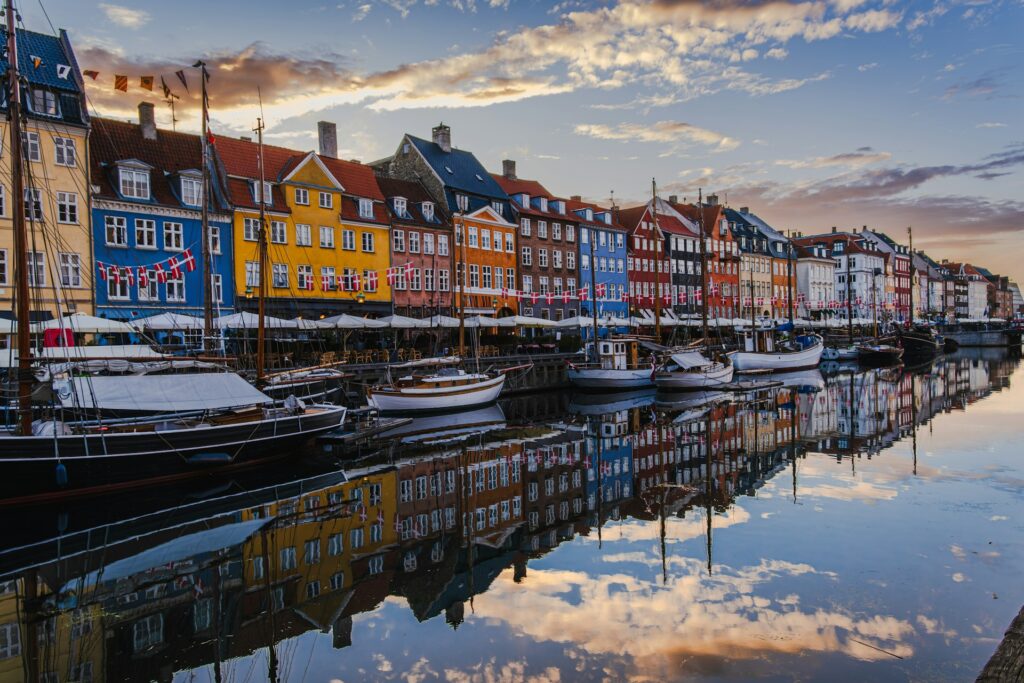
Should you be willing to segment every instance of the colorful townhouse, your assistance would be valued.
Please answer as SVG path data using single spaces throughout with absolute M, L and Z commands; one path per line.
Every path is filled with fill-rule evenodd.
M 796 268 L 796 255 L 792 250 L 792 243 L 788 238 L 754 213 L 747 207 L 741 207 L 737 213 L 755 234 L 755 239 L 760 238 L 766 253 L 772 258 L 769 267 L 771 277 L 769 290 L 765 299 L 765 305 L 774 317 L 783 317 L 788 314 L 789 308 L 790 290 L 795 298 L 798 287 Z M 794 315 L 796 302 L 794 300 Z
M 421 182 L 380 177 L 377 182 L 386 199 L 392 222 L 391 235 L 392 291 L 394 312 L 401 315 L 425 318 L 438 314 L 451 316 L 453 312 L 453 235 L 450 217 L 437 203 Z
M 509 197 L 471 152 L 451 147 L 451 127 L 441 124 L 433 128 L 431 141 L 405 134 L 393 156 L 373 162 L 372 166 L 382 175 L 422 183 L 452 219 L 455 240 L 453 255 L 453 272 L 466 275 L 452 281 L 455 309 L 464 307 L 467 314 L 507 316 L 516 314 L 519 303 L 515 295 L 517 291 L 517 228 Z M 465 293 L 464 305 L 462 301 L 463 288 Z
M 678 211 L 686 216 L 694 223 L 699 224 L 702 219 L 707 239 L 707 264 L 708 270 L 707 285 L 708 313 L 711 318 L 733 318 L 737 316 L 739 305 L 739 277 L 740 257 L 737 245 L 728 226 L 723 207 L 719 204 L 717 195 L 708 195 L 703 206 L 687 204 L 679 204 L 675 196 L 669 196 L 669 203 Z
M 393 273 L 390 261 L 390 216 L 372 168 L 361 163 L 337 159 L 333 124 L 320 122 L 320 154 L 264 145 L 264 184 L 260 187 L 259 146 L 248 139 L 218 139 L 215 147 L 234 212 L 234 269 L 237 309 L 256 311 L 259 279 L 260 207 L 264 210 L 270 272 L 266 274 L 268 314 L 286 318 L 321 318 L 344 313 L 384 315 L 391 314 Z
M 23 84 L 22 98 L 25 116 L 22 151 L 26 163 L 24 176 L 26 227 L 31 250 L 28 256 L 28 279 L 32 320 L 46 320 L 61 314 L 77 312 L 92 313 L 94 308 L 94 276 L 89 205 L 90 175 L 88 161 L 89 120 L 81 74 L 67 34 L 62 30 L 55 36 L 17 29 L 18 65 Z M 0 176 L 0 305 L 8 316 L 13 316 L 15 287 L 13 211 L 21 209 L 21 199 L 10 197 L 11 169 L 8 152 Z M 0 128 L 5 153 L 10 139 L 6 96 L 0 106 L 5 118 Z M 0 58 L 0 71 L 7 72 L 6 56 Z M 7 36 L 5 29 L 0 36 L 6 44 Z
M 833 232 L 802 237 L 797 240 L 798 245 L 806 247 L 817 245 L 828 249 L 836 264 L 835 275 L 835 301 L 831 302 L 828 308 L 841 318 L 846 316 L 848 295 L 852 303 L 851 309 L 854 317 L 870 318 L 874 315 L 881 319 L 882 304 L 884 300 L 884 283 L 885 255 L 876 249 L 873 241 L 864 239 L 855 232 L 837 232 L 833 227 Z
M 727 208 L 725 214 L 733 239 L 737 242 L 740 256 L 738 283 L 740 303 L 737 316 L 746 319 L 753 317 L 772 317 L 771 299 L 773 282 L 772 267 L 772 253 L 768 246 L 768 239 L 760 233 L 757 227 L 743 213 Z
M 581 315 L 591 315 L 594 311 L 602 318 L 627 318 L 629 314 L 626 230 L 617 220 L 615 208 L 607 209 L 582 201 L 581 196 L 572 196 L 567 203 L 567 209 L 577 216 L 578 241 L 579 287 L 587 289 L 587 296 L 579 302 Z
M 577 315 L 580 303 L 577 299 L 578 288 L 587 284 L 578 282 L 577 216 L 567 209 L 566 200 L 555 198 L 539 181 L 517 178 L 515 160 L 503 160 L 503 173 L 491 175 L 497 183 L 510 197 L 513 210 L 518 220 L 520 310 L 522 314 L 552 320 L 560 320 Z
M 619 220 L 629 233 L 627 264 L 630 290 L 630 302 L 635 303 L 637 312 L 652 309 L 657 295 L 660 309 L 684 313 L 699 312 L 702 298 L 702 279 L 697 227 L 660 197 L 655 206 L 654 199 L 643 205 L 619 211 Z
M 821 319 L 830 302 L 837 300 L 835 288 L 837 263 L 832 259 L 830 250 L 827 246 L 819 244 L 810 244 L 804 245 L 795 240 L 796 276 L 797 289 L 796 312 L 797 317 L 809 319 Z
M 93 191 L 91 208 L 96 269 L 96 314 L 125 321 L 168 311 L 203 317 L 205 297 L 201 218 L 203 199 L 201 137 L 156 128 L 153 103 L 145 102 L 139 104 L 138 124 L 99 118 L 93 120 L 90 135 L 90 159 Z M 208 203 L 208 232 L 210 243 L 212 304 L 214 316 L 232 312 L 234 304 L 231 209 L 217 182 L 211 179 Z
M 895 241 L 885 233 L 875 230 L 870 230 L 864 225 L 860 234 L 874 243 L 878 250 L 888 255 L 886 276 L 887 280 L 886 302 L 887 308 L 896 320 L 903 321 L 909 319 L 912 287 L 911 276 L 911 258 L 908 247 Z

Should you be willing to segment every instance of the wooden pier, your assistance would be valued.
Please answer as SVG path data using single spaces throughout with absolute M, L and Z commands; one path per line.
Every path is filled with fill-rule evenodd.
M 1004 638 L 976 680 L 979 683 L 1007 683 L 1024 681 L 1024 607 L 1005 632 Z

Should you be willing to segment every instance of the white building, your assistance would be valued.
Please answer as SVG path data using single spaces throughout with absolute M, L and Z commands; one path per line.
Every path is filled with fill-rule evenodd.
M 823 245 L 797 246 L 796 276 L 798 297 L 798 316 L 809 319 L 814 311 L 822 311 L 828 308 L 828 302 L 837 300 L 835 287 L 837 263 L 831 257 L 829 248 Z

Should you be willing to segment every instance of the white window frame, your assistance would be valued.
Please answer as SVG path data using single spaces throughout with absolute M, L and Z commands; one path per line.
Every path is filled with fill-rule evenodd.
M 178 222 L 163 222 L 163 249 L 167 251 L 179 252 L 184 250 L 184 231 L 183 224 Z
M 58 213 L 58 223 L 67 224 L 79 224 L 78 199 L 78 193 L 59 191 L 56 194 L 56 198 Z
M 74 168 L 77 164 L 77 147 L 75 139 L 59 136 L 54 136 L 53 140 L 54 142 L 55 164 L 61 166 Z

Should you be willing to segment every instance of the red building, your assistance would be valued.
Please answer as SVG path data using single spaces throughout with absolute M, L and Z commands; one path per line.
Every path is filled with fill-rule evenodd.
M 619 210 L 618 221 L 627 230 L 627 249 L 628 295 L 631 313 L 636 314 L 642 308 L 654 308 L 655 296 L 661 296 L 660 306 L 666 307 L 666 298 L 670 298 L 672 286 L 665 232 L 655 222 L 647 204 L 642 206 Z
M 740 257 L 738 246 L 729 227 L 723 207 L 718 203 L 717 195 L 709 195 L 706 202 L 700 209 L 695 205 L 677 203 L 674 196 L 668 199 L 673 207 L 698 224 L 702 217 L 707 243 L 708 278 L 707 283 L 708 315 L 713 318 L 727 318 L 738 317 L 740 289 L 739 281 Z

